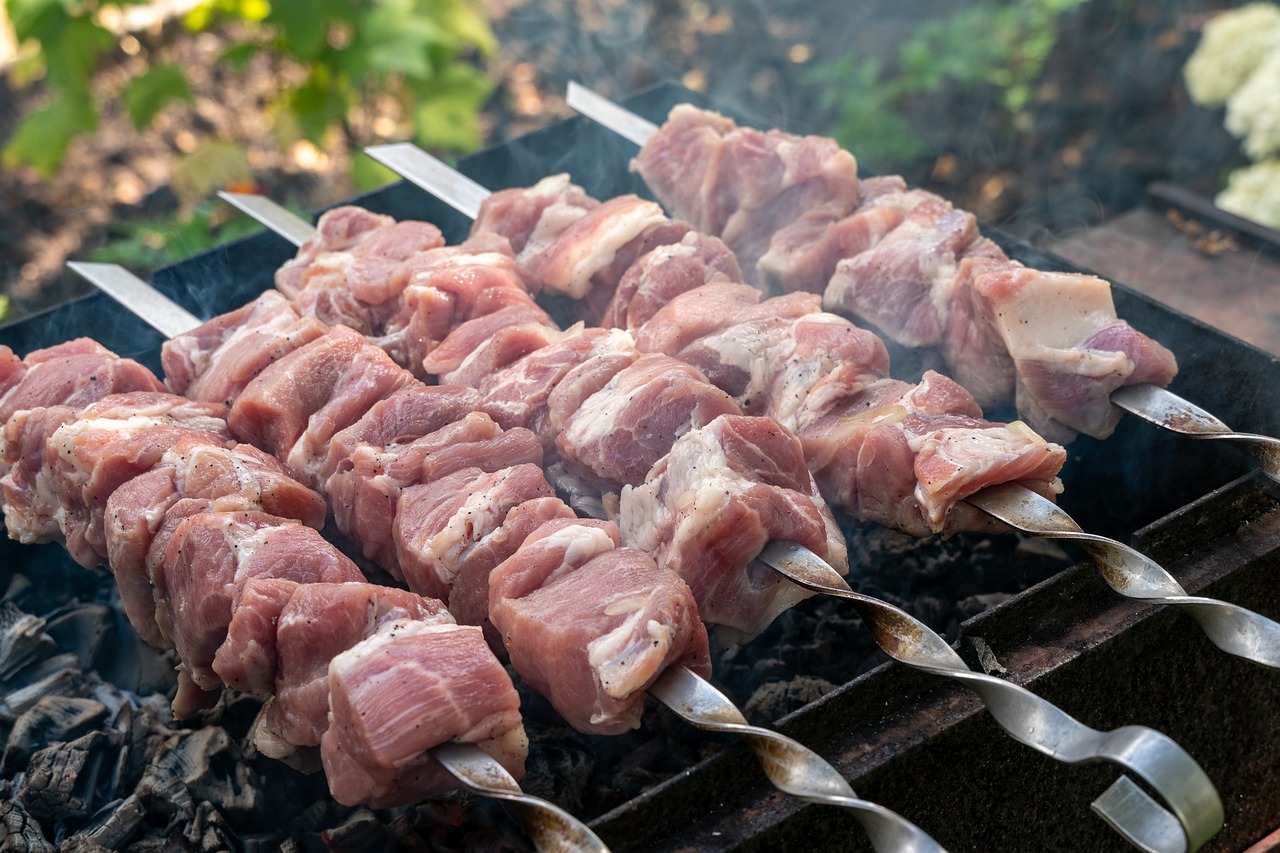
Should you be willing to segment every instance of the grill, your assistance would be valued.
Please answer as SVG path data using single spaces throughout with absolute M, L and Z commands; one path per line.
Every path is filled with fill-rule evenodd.
M 1096 729 L 1139 723 L 1169 734 L 1204 767 L 1226 804 L 1226 825 L 1206 850 L 1241 850 L 1280 825 L 1280 696 L 1275 673 L 1220 653 L 1187 617 L 1134 604 L 1115 595 L 1078 553 L 1007 537 L 961 537 L 949 543 L 905 543 L 870 531 L 849 531 L 854 580 L 903 601 L 966 597 L 967 606 L 912 610 L 940 630 L 957 625 L 961 648 L 975 666 L 1006 674 Z M 1015 743 L 989 719 L 975 693 L 890 663 L 876 666 L 866 634 L 837 602 L 807 603 L 792 625 L 826 661 L 820 676 L 843 684 L 778 721 L 776 727 L 832 760 L 862 796 L 913 820 L 949 850 L 1117 849 L 1123 844 L 1087 807 L 1117 775 L 1112 766 L 1068 767 Z M 1128 417 L 1106 443 L 1080 438 L 1070 449 L 1061 504 L 1087 530 L 1134 543 L 1163 564 L 1191 593 L 1217 597 L 1280 619 L 1280 487 L 1258 474 L 1246 452 L 1222 443 L 1185 440 Z M 621 756 L 635 743 L 661 743 L 663 721 L 647 723 L 644 741 L 556 740 L 536 752 L 526 789 L 559 800 L 561 774 L 580 765 L 575 758 L 555 759 L 564 748 L 591 758 L 599 774 L 629 777 L 604 794 L 568 793 L 613 850 L 775 849 L 867 849 L 865 835 L 846 813 L 785 798 L 769 785 L 747 748 L 687 731 L 668 778 L 634 795 L 663 774 L 641 756 L 628 765 Z M 1117 313 L 1176 352 L 1181 372 L 1170 389 L 1215 413 L 1238 430 L 1280 435 L 1280 365 L 1275 358 L 1117 284 Z M 635 148 L 586 121 L 572 119 L 465 159 L 460 170 L 491 189 L 525 185 L 564 170 L 597 198 L 645 190 L 625 167 Z M 285 241 L 263 233 L 156 272 L 155 286 L 201 317 L 229 311 L 271 286 L 272 271 L 293 254 Z M 84 334 L 159 371 L 160 337 L 107 297 L 95 294 L 0 330 L 0 341 L 20 353 Z M 722 655 L 716 673 L 742 705 L 755 683 L 814 674 L 790 668 L 800 655 L 762 658 L 754 652 L 779 639 L 772 630 L 743 650 Z M 403 182 L 353 201 L 381 213 L 435 222 L 453 243 L 465 236 L 469 221 Z M 6 541 L 2 547 L 6 576 L 24 575 L 35 585 L 52 582 L 48 567 L 69 562 L 49 548 L 28 548 Z M 699 99 L 678 87 L 660 87 L 626 102 L 636 113 L 659 121 L 676 102 Z M 1076 270 L 1070 265 L 987 228 L 1012 257 L 1039 268 Z M 61 595 L 102 599 L 106 586 L 72 570 L 55 581 Z M 914 379 L 927 364 L 920 355 L 891 348 L 896 376 Z M 928 576 L 956 575 L 941 590 L 934 590 Z M 1001 603 L 961 623 L 966 615 L 993 599 Z M 533 703 L 531 718 L 548 713 Z

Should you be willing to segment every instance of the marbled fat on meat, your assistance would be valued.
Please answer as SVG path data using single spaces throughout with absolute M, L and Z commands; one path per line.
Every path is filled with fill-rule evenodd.
M 149 471 L 125 482 L 107 499 L 105 517 L 105 546 L 107 562 L 115 576 L 124 610 L 138 634 L 147 642 L 162 648 L 163 640 L 155 621 L 155 605 L 147 557 L 152 544 L 164 522 L 191 514 L 194 510 L 174 507 L 198 498 L 200 511 L 254 510 L 298 521 L 318 530 L 323 526 L 328 508 L 323 497 L 289 477 L 277 460 L 248 445 L 223 446 L 211 444 L 205 439 L 188 436 L 175 442 Z
M 1017 407 L 1033 428 L 1052 439 L 1068 442 L 1080 432 L 1104 439 L 1114 430 L 1122 412 L 1108 398 L 1116 388 L 1139 383 L 1168 384 L 1176 373 L 1176 359 L 1166 348 L 1116 318 L 1109 282 L 1090 275 L 1038 271 L 1012 264 L 979 273 L 974 279 L 973 292 L 998 332 L 1017 369 Z
M 445 742 L 473 743 L 499 761 L 517 779 L 521 778 L 528 745 L 519 710 L 519 698 L 507 674 L 486 645 L 480 629 L 469 626 L 423 625 L 409 620 L 382 625 L 373 635 L 334 658 L 329 667 L 331 723 L 321 739 L 321 757 L 334 799 L 349 806 L 362 803 L 376 808 L 418 801 L 457 787 L 452 777 L 430 758 L 429 749 Z
M 669 666 L 684 664 L 705 677 L 710 671 L 707 637 L 690 590 L 676 575 L 660 568 L 645 552 L 619 547 L 617 527 L 610 522 L 563 518 L 544 523 L 492 574 L 490 614 L 522 679 L 546 696 L 567 721 L 581 732 L 615 734 L 638 727 L 647 689 Z
M 721 414 L 739 414 L 738 408 L 727 394 L 709 384 L 697 370 L 666 355 L 648 354 L 616 374 L 602 389 L 589 397 L 568 420 L 555 445 L 569 473 L 595 481 L 609 489 L 643 482 L 650 468 L 667 453 L 674 441 L 686 432 L 706 424 Z
M 250 381 L 269 365 L 324 334 L 328 326 L 313 318 L 302 317 L 291 303 L 278 291 L 267 291 L 256 299 L 240 308 L 209 320 L 195 329 L 166 341 L 162 348 L 162 361 L 166 383 L 173 392 L 197 400 L 231 404 Z
M 785 580 L 763 565 L 752 563 L 769 541 L 788 539 L 807 547 L 843 574 L 849 569 L 845 542 L 808 469 L 798 440 L 771 419 L 726 415 L 681 437 L 641 485 L 625 488 L 621 495 L 619 523 L 623 539 L 681 577 L 692 588 L 703 620 L 718 627 L 720 637 L 727 642 L 737 642 L 758 634 L 781 612 L 812 594 Z
M 233 404 L 227 420 L 236 438 L 264 449 L 284 462 L 291 473 L 306 485 L 317 486 L 332 437 L 357 421 L 374 403 L 415 382 L 414 377 L 354 330 L 336 326 L 323 336 L 265 368 L 246 388 Z
M 171 642 L 182 660 L 181 673 L 201 689 L 214 692 L 223 684 L 212 666 L 218 649 L 222 645 L 245 583 L 255 577 L 286 579 L 303 583 L 365 581 L 364 576 L 353 563 L 330 545 L 314 529 L 290 520 L 252 511 L 223 513 L 202 512 L 183 519 L 163 542 L 164 554 L 151 576 L 155 585 L 156 619 L 163 637 Z
M 482 203 L 472 226 L 471 235 L 496 234 L 507 238 L 522 264 L 542 252 L 572 225 L 600 204 L 571 182 L 568 173 L 560 173 L 543 179 L 530 188 L 515 188 L 496 191 Z

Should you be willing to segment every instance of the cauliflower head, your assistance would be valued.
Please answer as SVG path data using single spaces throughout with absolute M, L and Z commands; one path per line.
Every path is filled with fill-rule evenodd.
M 1219 208 L 1270 227 L 1280 229 L 1280 159 L 1270 159 L 1233 171 L 1229 177 L 1227 187 L 1216 196 L 1215 203 Z
M 1241 87 L 1268 54 L 1280 47 L 1280 8 L 1272 3 L 1252 3 L 1215 16 L 1206 26 L 1201 40 L 1184 68 L 1184 78 L 1192 98 L 1197 104 L 1213 107 L 1223 105 L 1236 90 Z

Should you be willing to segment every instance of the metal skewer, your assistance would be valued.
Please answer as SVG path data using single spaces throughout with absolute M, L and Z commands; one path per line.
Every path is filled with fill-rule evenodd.
M 1111 395 L 1111 401 L 1123 409 L 1162 428 L 1196 438 L 1226 439 L 1241 442 L 1254 453 L 1263 472 L 1273 480 L 1280 481 L 1280 439 L 1256 434 L 1235 432 L 1215 416 L 1164 388 L 1151 384 L 1140 384 L 1119 389 Z M 567 103 L 571 108 L 642 147 L 659 127 L 654 124 L 576 82 L 569 82 L 567 92 Z
M 739 710 L 710 683 L 683 666 L 669 667 L 648 692 L 692 725 L 708 730 L 740 735 L 754 751 L 767 777 L 779 790 L 807 801 L 849 809 L 871 838 L 874 849 L 883 853 L 947 853 L 926 833 L 889 809 L 858 798 L 850 785 L 828 761 L 795 740 L 777 732 L 749 725 Z M 522 792 L 502 767 L 479 748 L 463 744 L 445 744 L 430 751 L 465 786 L 481 794 L 521 803 L 539 850 L 607 851 L 602 842 L 582 823 L 553 804 Z M 121 266 L 78 262 L 69 265 L 75 272 L 114 296 L 121 293 L 129 299 L 121 303 L 169 338 L 184 334 L 201 323 L 188 313 L 189 323 L 173 319 L 187 312 Z M 231 194 L 221 193 L 222 197 L 254 216 L 282 222 L 292 218 L 291 226 L 278 233 L 301 246 L 312 227 L 275 203 L 241 204 Z M 437 756 L 440 749 L 447 749 L 443 758 Z
M 1119 541 L 1085 533 L 1063 509 L 1024 486 L 1007 484 L 988 488 L 968 497 L 966 502 L 1021 531 L 1044 538 L 1070 539 L 1081 543 L 1098 564 L 1108 585 L 1116 592 L 1136 600 L 1185 607 L 1219 649 L 1265 666 L 1280 668 L 1280 623 L 1234 605 L 1208 598 L 1189 596 L 1174 577 L 1152 560 Z M 474 220 L 488 190 L 412 144 L 400 143 L 366 148 L 366 153 Z M 1271 464 L 1280 472 L 1280 441 L 1259 436 L 1250 437 L 1270 443 Z M 1181 402 L 1217 422 L 1225 432 L 1203 433 L 1201 437 L 1239 437 L 1207 413 Z M 224 193 L 224 197 L 255 217 L 248 204 L 241 204 Z M 271 217 L 273 221 L 283 215 L 293 216 L 279 207 Z M 1150 389 L 1173 397 L 1155 386 L 1143 385 L 1134 389 Z M 260 202 L 254 209 L 268 215 Z
M 1173 814 L 1123 775 L 1091 807 L 1112 827 L 1135 846 L 1149 851 L 1194 851 L 1222 827 L 1222 804 L 1211 782 L 1194 760 L 1167 736 L 1146 727 L 1129 726 L 1101 733 L 1084 725 L 1023 687 L 971 671 L 942 637 L 905 612 L 882 601 L 853 592 L 837 572 L 815 554 L 793 543 L 773 543 L 760 560 L 803 587 L 853 600 L 881 648 L 901 663 L 930 673 L 955 678 L 975 690 L 991 710 L 993 718 L 1017 740 L 1068 764 L 1099 760 L 1116 762 L 1146 779 L 1171 806 Z M 853 792 L 815 796 L 820 790 L 802 793 L 785 786 L 786 779 L 775 779 L 770 767 L 777 764 L 776 744 L 779 734 L 762 729 L 743 733 L 741 714 L 721 695 L 728 708 L 707 705 L 715 688 L 690 672 L 680 675 L 669 669 L 649 693 L 698 726 L 743 734 L 755 750 L 775 786 L 805 799 L 852 807 L 874 841 L 871 817 L 878 827 L 886 819 L 883 808 L 862 801 L 844 802 Z M 397 171 L 423 163 L 433 190 L 435 177 L 447 178 L 478 206 L 489 191 L 411 145 L 402 144 L 371 149 L 369 154 Z M 802 761 L 817 761 L 834 772 L 830 765 L 796 742 L 788 740 L 798 752 L 787 757 L 791 775 Z M 282 217 L 297 218 L 278 205 L 261 222 L 271 228 Z M 221 196 L 252 215 L 268 213 L 262 204 L 240 205 L 230 193 Z M 716 710 L 699 721 L 687 716 L 700 706 Z M 422 186 L 423 174 L 412 168 L 406 177 Z M 452 205 L 453 198 L 433 192 Z M 807 781 L 822 783 L 806 774 Z M 890 812 L 895 821 L 907 822 Z
M 514 803 L 538 850 L 544 853 L 608 853 L 608 848 L 588 826 L 552 802 L 525 793 L 502 765 L 476 745 L 447 742 L 431 749 L 429 754 L 465 787 L 479 794 Z M 148 284 L 118 265 L 69 261 L 69 268 L 116 299 L 163 335 L 170 338 L 186 333 L 199 326 L 201 321 Z

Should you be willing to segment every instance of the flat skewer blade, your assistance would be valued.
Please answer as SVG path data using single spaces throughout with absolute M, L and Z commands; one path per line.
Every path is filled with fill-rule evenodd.
M 473 220 L 478 216 L 481 205 L 491 194 L 489 190 L 411 143 L 394 143 L 367 147 L 363 150 L 366 154 Z
M 627 139 L 642 147 L 657 130 L 657 125 L 638 116 L 608 99 L 575 82 L 568 83 L 567 102 L 572 109 L 606 127 Z
M 202 321 L 126 269 L 117 265 L 71 261 L 66 264 L 69 268 L 112 297 L 165 337 L 170 338 L 186 333 L 201 325 Z
M 220 191 L 218 196 L 296 246 L 300 246 L 316 234 L 316 230 L 313 225 L 272 200 L 262 195 L 233 193 Z

